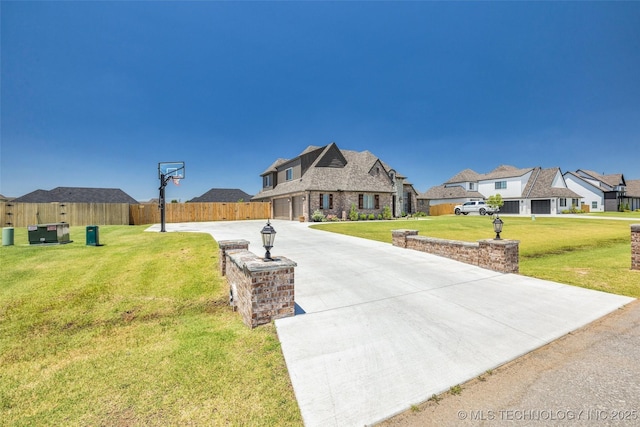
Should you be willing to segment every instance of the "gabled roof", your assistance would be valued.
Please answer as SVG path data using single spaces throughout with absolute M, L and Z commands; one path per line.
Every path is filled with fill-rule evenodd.
M 606 184 L 608 186 L 614 188 L 619 185 L 625 185 L 625 182 L 623 174 L 616 174 L 602 175 L 592 171 L 581 169 L 576 172 L 578 172 L 588 176 L 596 180 Z
M 547 169 L 535 168 L 533 173 L 526 186 L 523 192 L 523 197 L 530 199 L 539 198 L 559 197 L 566 198 L 580 198 L 581 196 L 573 191 L 565 187 L 563 188 L 553 186 L 553 182 L 556 177 L 563 178 L 559 168 L 551 168 Z
M 626 190 L 625 197 L 636 198 L 640 198 L 640 180 L 627 180 L 626 183 Z
M 513 166 L 507 165 L 501 165 L 492 171 L 486 174 L 480 176 L 479 180 L 487 180 L 507 178 L 514 177 L 519 177 L 524 175 L 533 170 L 535 168 L 527 168 L 521 169 Z
M 449 180 L 444 183 L 447 184 L 456 183 L 469 182 L 475 182 L 479 180 L 480 174 L 470 169 L 465 169 L 457 174 Z
M 234 189 L 212 188 L 201 196 L 191 199 L 190 202 L 214 202 L 221 203 L 219 202 L 233 203 L 237 202 L 241 200 L 248 202 L 252 196 L 243 191 L 239 189 Z
M 466 191 L 463 187 L 458 185 L 450 186 L 445 187 L 444 185 L 432 187 L 422 194 L 417 197 L 420 199 L 427 199 L 431 200 L 440 199 L 450 199 L 473 198 L 480 198 L 484 199 L 484 195 L 476 191 Z
M 393 190 L 391 181 L 388 177 L 388 171 L 382 162 L 374 155 L 368 151 L 359 152 L 339 149 L 334 142 L 324 147 L 311 146 L 304 150 L 301 155 L 287 162 L 300 158 L 302 165 L 302 177 L 291 181 L 279 182 L 275 188 L 261 191 L 254 199 L 268 198 L 286 194 L 308 191 L 337 191 L 386 192 L 391 193 Z M 376 162 L 380 165 L 379 173 L 386 176 L 387 180 L 380 180 L 376 173 Z
M 39 203 L 63 202 L 72 203 L 118 203 L 139 204 L 136 200 L 120 189 L 108 188 L 61 187 L 57 187 L 49 191 L 43 190 L 36 190 L 13 200 L 16 202 Z

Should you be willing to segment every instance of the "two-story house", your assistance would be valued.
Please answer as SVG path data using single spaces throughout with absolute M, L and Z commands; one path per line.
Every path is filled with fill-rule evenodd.
M 590 211 L 595 212 L 619 211 L 628 205 L 630 209 L 640 208 L 640 195 L 627 194 L 627 184 L 623 174 L 615 174 L 603 175 L 592 171 L 579 169 L 575 172 L 568 172 L 563 175 L 569 188 L 582 196 Z
M 338 218 L 346 219 L 352 205 L 361 213 L 378 215 L 387 205 L 394 216 L 415 212 L 417 193 L 411 184 L 407 183 L 404 177 L 368 151 L 359 152 L 339 149 L 335 142 L 322 147 L 310 146 L 294 159 L 278 159 L 261 174 L 262 182 L 262 189 L 251 201 L 268 201 L 272 203 L 272 218 L 296 220 L 302 217 L 306 221 L 317 209 L 325 215 L 334 215 Z
M 520 169 L 512 166 L 503 165 L 486 174 L 480 174 L 469 169 L 464 170 L 440 186 L 433 187 L 422 194 L 418 196 L 419 209 L 426 209 L 430 206 L 447 203 L 461 204 L 467 201 L 482 200 L 494 195 L 500 194 L 504 202 L 500 212 L 518 214 L 556 214 L 572 207 L 580 207 L 581 196 L 568 188 L 559 168 L 544 169 L 540 167 Z

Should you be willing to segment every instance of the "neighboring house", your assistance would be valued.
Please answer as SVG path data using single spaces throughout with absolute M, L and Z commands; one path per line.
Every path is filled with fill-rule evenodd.
M 631 206 L 636 205 L 636 208 L 640 208 L 640 201 L 635 199 L 639 197 L 636 192 L 636 198 L 627 195 L 627 186 L 623 174 L 602 175 L 592 171 L 578 169 L 576 172 L 568 172 L 564 174 L 565 180 L 569 188 L 581 195 L 584 199 L 584 203 L 588 205 L 591 212 L 604 212 L 619 211 L 621 207 L 627 203 Z
M 339 149 L 335 142 L 322 147 L 310 146 L 294 159 L 278 159 L 266 170 L 262 173 L 262 190 L 251 199 L 255 201 L 270 201 L 272 205 L 272 217 L 279 219 L 297 219 L 303 217 L 306 221 L 318 209 L 325 215 L 334 215 L 340 218 L 346 218 L 353 204 L 360 213 L 378 215 L 387 205 L 391 210 L 393 216 L 401 216 L 403 212 L 409 214 L 415 212 L 417 193 L 411 184 L 406 182 L 406 178 L 368 151 L 359 152 Z
M 5 195 L 0 194 L 0 202 L 6 202 L 10 201 L 10 198 L 3 196 Z
M 201 196 L 193 198 L 188 202 L 221 202 L 226 203 L 245 202 L 249 202 L 252 196 L 243 191 L 239 189 L 234 189 L 212 188 Z
M 70 187 L 58 187 L 51 190 L 36 190 L 13 200 L 13 202 L 32 203 L 51 203 L 55 202 L 72 203 L 116 203 L 139 204 L 136 200 L 120 189 L 96 188 Z
M 481 174 L 469 169 L 464 170 L 440 186 L 433 187 L 418 197 L 420 207 L 425 208 L 439 204 L 450 203 L 460 204 L 467 201 L 482 200 L 494 195 L 500 194 L 504 202 L 501 213 L 526 214 L 557 214 L 573 206 L 580 207 L 581 196 L 567 187 L 562 174 L 559 168 L 543 169 L 539 167 L 521 169 L 511 166 L 503 165 L 486 174 Z
M 636 180 L 626 180 L 626 192 L 622 200 L 624 207 L 632 211 L 640 210 L 640 179 Z

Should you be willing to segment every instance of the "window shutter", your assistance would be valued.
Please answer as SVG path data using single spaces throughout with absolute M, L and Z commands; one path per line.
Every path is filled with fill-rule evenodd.
M 379 209 L 379 195 L 376 194 L 375 197 L 375 209 Z
M 322 192 L 319 196 L 319 207 L 320 209 L 324 209 L 323 202 L 323 195 Z
M 333 195 L 331 194 L 329 194 L 329 209 L 333 209 Z
M 363 209 L 363 194 L 359 194 L 358 197 L 358 206 L 359 204 L 358 208 L 360 209 Z

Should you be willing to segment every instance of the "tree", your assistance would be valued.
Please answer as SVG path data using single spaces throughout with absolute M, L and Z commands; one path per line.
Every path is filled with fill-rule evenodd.
M 493 209 L 497 209 L 501 208 L 504 204 L 504 202 L 500 194 L 496 194 L 491 196 L 487 199 L 486 204 Z

